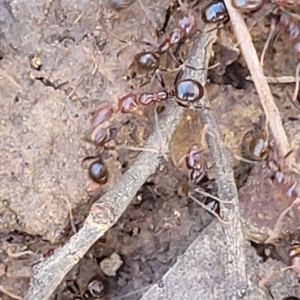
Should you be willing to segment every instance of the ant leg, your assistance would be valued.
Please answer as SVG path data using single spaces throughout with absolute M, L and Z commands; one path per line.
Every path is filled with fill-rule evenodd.
M 167 72 L 174 72 L 179 70 L 182 69 L 188 68 L 195 71 L 203 71 L 212 69 L 220 65 L 220 63 L 219 62 L 209 67 L 205 68 L 197 68 L 191 65 L 186 64 L 186 62 L 182 62 L 177 59 L 172 51 L 173 50 L 169 50 L 169 53 L 171 57 L 179 66 L 177 68 L 173 69 L 167 69 Z
M 230 222 L 228 221 L 223 220 L 215 211 L 211 210 L 208 206 L 204 204 L 192 195 L 190 191 L 188 194 L 188 196 L 203 208 L 213 215 L 214 216 L 222 223 L 226 225 L 230 224 Z
M 197 178 L 196 183 L 197 184 L 199 184 L 206 174 L 206 172 L 203 172 L 199 178 Z
M 208 33 L 221 28 L 219 27 L 221 26 L 215 26 L 217 27 L 213 27 L 213 28 L 203 32 L 204 33 Z
M 180 67 L 182 64 L 182 62 L 177 59 L 173 51 L 171 50 L 173 49 L 169 49 L 168 52 L 170 56 L 176 64 Z
M 156 77 L 159 82 L 162 88 L 165 89 L 165 83 L 163 78 L 161 74 L 159 69 L 157 69 L 154 74 L 153 76 L 154 80 Z
M 180 69 L 178 73 L 176 75 L 174 82 L 174 86 L 176 86 L 180 80 L 183 75 L 183 69 Z
M 154 47 L 154 44 L 150 42 L 142 40 L 134 40 L 134 43 L 136 43 L 148 46 L 150 47 Z
M 269 34 L 264 46 L 260 59 L 260 64 L 263 69 L 265 55 L 272 39 L 274 37 L 275 29 L 275 21 L 272 17 L 270 27 Z
M 196 188 L 194 191 L 197 193 L 202 194 L 202 195 L 210 198 L 219 202 L 219 203 L 232 204 L 232 201 L 222 200 L 219 198 L 208 193 L 203 191 L 200 188 Z
M 178 168 L 183 162 L 186 158 L 187 155 L 186 154 L 180 158 L 178 162 L 175 161 L 175 159 L 173 160 L 174 166 Z
M 96 159 L 94 160 L 101 158 L 100 156 L 96 157 L 98 156 L 87 156 L 89 157 L 85 157 L 82 161 L 81 163 L 83 164 L 85 162 L 92 159 Z
M 144 82 L 139 85 L 139 87 L 142 87 L 152 82 L 150 81 L 152 80 L 148 80 Z
M 170 20 L 172 12 L 172 8 L 171 5 L 169 5 L 166 11 L 166 14 L 163 26 L 161 29 L 157 30 L 156 29 L 157 37 L 160 37 L 162 32 L 162 34 L 165 34 L 166 33 L 166 29 Z

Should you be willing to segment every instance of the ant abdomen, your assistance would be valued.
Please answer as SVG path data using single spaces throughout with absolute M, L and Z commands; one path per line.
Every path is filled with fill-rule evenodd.
M 270 150 L 268 142 L 263 134 L 262 135 L 258 135 L 253 138 L 250 142 L 249 147 L 249 152 L 250 156 L 254 159 L 261 160 L 267 160 L 269 156 L 269 152 Z
M 137 99 L 137 95 L 133 93 L 130 93 L 123 96 L 118 99 L 118 111 L 119 111 L 124 114 L 127 113 L 131 113 L 135 112 L 139 110 L 139 105 Z
M 232 0 L 232 6 L 234 7 L 241 12 L 247 13 L 254 12 L 255 12 L 261 9 L 264 3 L 264 1 L 262 0 Z
M 202 13 L 202 19 L 204 23 L 209 24 L 213 24 L 217 23 L 221 24 L 222 23 L 224 24 L 229 21 L 229 16 L 225 5 L 223 1 L 222 0 L 218 0 L 210 3 L 203 8 Z
M 180 81 L 175 85 L 174 92 L 177 102 L 183 106 L 184 106 L 188 107 L 190 103 L 192 103 L 198 101 L 202 99 L 204 95 L 204 89 L 201 83 L 195 80 L 189 79 L 185 79 L 187 80 L 182 80 Z
M 158 53 L 149 51 L 147 52 L 142 52 L 135 55 L 133 62 L 139 71 L 143 71 L 148 72 L 154 71 L 159 68 L 160 62 L 160 56 Z
M 111 105 L 107 104 L 104 105 L 98 109 L 93 113 L 91 123 L 93 128 L 94 128 L 103 123 L 110 120 L 113 116 L 113 109 Z
M 198 21 L 198 16 L 196 12 L 192 10 L 189 10 L 189 13 L 183 16 L 178 22 L 178 26 L 184 31 L 185 35 L 185 37 L 188 37 L 195 33 L 197 31 Z
M 102 185 L 108 182 L 108 171 L 106 166 L 101 157 L 100 157 L 89 165 L 89 175 L 92 180 L 97 183 Z

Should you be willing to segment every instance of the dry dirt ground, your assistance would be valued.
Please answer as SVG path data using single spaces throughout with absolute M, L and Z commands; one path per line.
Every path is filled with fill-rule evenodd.
M 92 189 L 87 174 L 87 164 L 80 163 L 86 156 L 93 155 L 95 150 L 89 140 L 91 114 L 104 100 L 116 105 L 117 97 L 129 90 L 130 86 L 124 79 L 133 56 L 147 47 L 131 40 L 143 39 L 156 45 L 155 26 L 162 27 L 169 1 L 160 0 L 136 2 L 129 9 L 120 12 L 112 11 L 105 2 L 81 0 L 0 0 L 0 87 L 1 91 L 0 108 L 0 236 L 1 286 L 23 297 L 26 293 L 31 272 L 30 266 L 40 255 L 49 256 L 52 250 L 65 242 L 75 229 L 79 229 L 96 194 L 102 194 L 112 187 L 114 183 L 129 166 L 137 153 L 126 150 L 119 151 L 111 150 L 107 161 L 110 171 L 109 182 L 99 190 Z M 93 247 L 68 276 L 52 299 L 87 299 L 86 288 L 91 278 L 103 288 L 102 299 L 138 299 L 146 287 L 159 280 L 204 228 L 215 219 L 186 196 L 188 185 L 185 166 L 175 167 L 170 161 L 165 163 L 164 167 L 148 180 L 118 223 L 102 238 Z M 241 57 L 222 72 L 222 68 L 214 69 L 209 72 L 208 94 L 225 143 L 235 153 L 242 156 L 242 142 L 247 131 L 253 130 L 263 113 L 253 84 L 245 79 L 248 73 L 244 60 Z M 254 167 L 251 175 L 252 165 L 238 162 L 229 151 L 236 173 L 238 186 L 241 190 L 241 206 L 246 220 L 250 219 L 256 229 L 265 226 L 273 226 L 278 213 L 290 204 L 273 187 L 267 188 L 269 174 L 259 165 Z M 144 117 L 119 116 L 117 121 L 123 125 L 116 139 L 116 145 L 140 146 L 154 127 L 153 108 L 148 108 Z M 297 61 L 286 45 L 287 37 L 280 35 L 275 44 L 267 51 L 264 68 L 267 76 L 294 75 Z M 171 142 L 171 157 L 178 162 L 193 143 L 200 143 L 202 126 L 193 113 L 188 111 Z M 271 88 L 289 136 L 295 148 L 300 144 L 294 138 L 299 126 L 298 111 L 287 101 L 293 91 L 293 84 L 274 84 Z M 271 18 L 265 17 L 256 24 L 251 31 L 257 51 L 261 54 L 268 32 Z M 214 55 L 211 64 L 226 56 L 227 50 L 217 43 L 214 47 Z M 228 39 L 232 37 L 229 24 L 222 32 Z M 211 193 L 215 193 L 212 175 L 204 180 L 211 180 Z M 138 292 L 125 298 L 120 297 L 134 291 Z M 11 299 L 6 295 L 0 295 L 1 299 Z M 293 223 L 292 231 L 298 226 Z M 252 202 L 247 201 L 251 195 Z

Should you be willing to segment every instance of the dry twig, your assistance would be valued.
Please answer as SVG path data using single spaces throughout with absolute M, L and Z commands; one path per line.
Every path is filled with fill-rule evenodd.
M 296 77 L 294 76 L 288 76 L 272 77 L 266 76 L 268 77 L 265 77 L 268 83 L 273 84 L 278 84 L 278 83 L 282 84 L 295 83 L 296 81 Z M 251 81 L 253 81 L 254 80 L 250 77 L 252 76 L 248 76 L 244 79 Z
M 226 155 L 226 151 L 224 143 L 221 143 L 221 136 L 215 119 L 209 110 L 199 110 L 199 115 L 202 125 L 208 127 L 206 137 L 208 148 L 214 164 L 215 176 L 218 187 L 218 196 L 223 200 L 231 200 L 231 205 L 224 202 L 220 204 L 222 218 L 230 221 L 230 224 L 223 226 L 224 242 L 224 247 L 218 250 L 221 257 L 221 260 L 224 264 L 224 285 L 225 289 L 224 294 L 224 299 L 240 299 L 242 294 L 246 293 L 247 287 L 246 258 L 245 247 L 245 240 L 243 232 L 239 207 L 238 195 L 233 172 Z M 214 134 L 209 134 L 210 131 Z
M 256 51 L 253 44 L 252 39 L 242 16 L 232 5 L 230 0 L 223 0 L 226 6 L 231 20 L 231 23 L 236 35 L 243 54 L 258 93 L 261 103 L 266 115 L 269 125 L 271 131 L 277 145 L 279 152 L 282 157 L 288 153 L 290 149 L 289 143 L 287 137 L 283 128 L 279 112 L 275 104 L 269 87 L 258 59 Z
M 62 281 L 65 276 L 78 262 L 94 243 L 110 228 L 116 223 L 140 188 L 150 175 L 154 173 L 159 165 L 160 159 L 160 155 L 147 151 L 141 153 L 131 167 L 116 184 L 114 188 L 92 205 L 90 213 L 83 226 L 74 236 L 72 236 L 66 245 L 59 249 L 49 258 L 41 262 L 34 267 L 34 275 L 31 281 L 31 286 L 24 300 L 44 300 L 49 299 L 53 292 Z M 164 141 L 170 141 L 171 137 L 180 121 L 184 112 L 182 108 L 175 104 L 170 104 L 163 114 L 158 126 L 160 129 L 160 133 Z M 197 40 L 191 52 L 191 60 L 188 64 L 200 66 L 207 68 L 209 55 L 206 50 L 211 41 L 212 33 L 207 33 Z M 145 148 L 160 150 L 158 143 L 159 137 L 156 130 L 149 138 L 145 144 Z M 186 68 L 183 77 L 199 79 L 205 85 L 206 72 L 198 73 L 196 78 L 195 71 Z

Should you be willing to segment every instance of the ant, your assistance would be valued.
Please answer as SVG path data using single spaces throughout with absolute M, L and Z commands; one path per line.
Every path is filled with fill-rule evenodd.
M 195 80 L 191 79 L 179 80 L 180 74 L 178 74 L 175 80 L 175 84 L 173 88 L 169 89 L 165 89 L 161 91 L 157 92 L 147 93 L 135 93 L 131 92 L 122 97 L 119 98 L 118 105 L 118 111 L 124 114 L 127 113 L 131 113 L 135 112 L 140 113 L 140 106 L 148 106 L 155 103 L 163 102 L 169 99 L 173 99 L 181 106 L 185 107 L 189 107 L 200 108 L 198 102 L 203 98 L 204 94 L 204 88 L 201 83 Z
M 185 10 L 183 15 L 177 22 L 177 26 L 169 32 L 165 34 L 165 37 L 155 50 L 151 51 L 143 51 L 135 55 L 132 63 L 129 68 L 131 72 L 127 75 L 127 79 L 132 79 L 139 73 L 147 73 L 152 72 L 153 76 L 158 78 L 161 87 L 166 88 L 162 77 L 159 71 L 169 71 L 160 68 L 161 58 L 165 53 L 168 53 L 177 66 L 177 69 L 182 69 L 185 67 L 198 71 L 203 70 L 202 68 L 198 69 L 191 66 L 186 65 L 177 59 L 172 48 L 175 46 L 179 46 L 194 35 L 199 29 L 198 14 L 192 9 L 185 9 L 183 5 L 182 1 L 178 1 L 182 10 Z M 227 22 L 229 19 L 225 4 L 221 1 L 215 1 L 204 8 L 202 18 L 205 23 L 214 23 Z M 145 41 L 141 41 L 139 42 L 153 47 L 153 44 Z M 165 31 L 165 24 L 163 30 Z
M 93 114 L 91 122 L 93 129 L 91 135 L 91 141 L 95 144 L 96 148 L 96 155 L 86 157 L 82 162 L 89 160 L 94 160 L 89 167 L 89 177 L 95 182 L 102 185 L 106 183 L 108 179 L 108 170 L 101 153 L 103 149 L 106 149 L 106 144 L 115 138 L 118 129 L 116 126 L 115 128 L 110 125 L 114 117 L 114 111 L 112 107 L 108 104 L 103 104 L 100 108 L 96 110 Z
M 224 224 L 229 224 L 229 222 L 225 221 L 219 216 L 220 208 L 219 202 L 226 203 L 232 203 L 229 201 L 225 201 L 218 198 L 214 196 L 209 193 L 203 191 L 203 188 L 199 186 L 201 182 L 207 173 L 208 169 L 209 169 L 205 160 L 203 156 L 203 151 L 200 150 L 199 146 L 195 144 L 191 146 L 185 156 L 181 158 L 178 165 L 180 165 L 185 158 L 185 163 L 188 170 L 188 175 L 189 181 L 193 186 L 197 186 L 192 191 L 188 192 L 188 197 L 197 203 L 203 208 L 209 212 L 214 216 L 221 222 Z M 194 193 L 198 193 L 210 199 L 206 199 L 204 203 L 198 200 L 194 195 Z
M 275 148 L 268 140 L 268 134 L 260 134 L 255 136 L 254 136 L 250 143 L 249 147 L 249 151 L 252 156 L 256 159 L 265 161 L 268 168 L 271 170 L 272 174 L 271 178 L 273 182 L 281 187 L 288 198 L 292 200 L 296 200 L 300 194 L 300 184 L 299 175 L 296 171 L 291 169 L 291 167 L 286 166 L 280 161 Z M 294 152 L 291 150 L 283 157 L 283 161 Z

